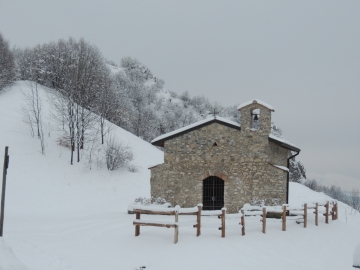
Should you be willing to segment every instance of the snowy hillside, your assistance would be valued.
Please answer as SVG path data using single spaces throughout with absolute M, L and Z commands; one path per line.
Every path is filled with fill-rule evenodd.
M 26 82 L 19 82 L 10 88 L 0 93 L 0 150 L 9 145 L 10 162 L 7 185 L 4 236 L 0 241 L 0 270 L 7 270 L 59 270 L 138 269 L 145 265 L 146 270 L 195 269 L 352 269 L 352 258 L 355 247 L 360 241 L 360 214 L 344 204 L 339 203 L 339 220 L 325 224 L 323 216 L 319 219 L 319 227 L 314 226 L 314 217 L 309 216 L 308 229 L 289 220 L 286 232 L 281 231 L 281 222 L 269 222 L 266 235 L 261 233 L 261 225 L 259 221 L 247 224 L 246 236 L 241 236 L 237 220 L 231 221 L 235 230 L 228 230 L 225 238 L 220 238 L 220 232 L 215 228 L 203 228 L 201 236 L 195 237 L 195 229 L 188 227 L 180 228 L 179 241 L 175 246 L 172 241 L 173 229 L 144 227 L 139 237 L 134 237 L 133 215 L 127 214 L 127 207 L 137 196 L 149 197 L 150 191 L 148 166 L 163 162 L 163 153 L 148 143 L 120 128 L 113 127 L 113 131 L 117 138 L 132 148 L 135 159 L 130 163 L 138 168 L 139 172 L 131 172 L 125 168 L 111 172 L 106 169 L 95 166 L 90 170 L 87 164 L 85 150 L 84 157 L 80 163 L 69 164 L 70 150 L 56 143 L 60 134 L 51 118 L 46 119 L 49 114 L 45 90 L 41 89 L 44 105 L 46 126 L 50 126 L 50 136 L 46 136 L 46 154 L 41 156 L 39 140 L 31 136 L 27 126 L 22 122 L 20 112 L 22 100 L 21 91 L 28 89 Z M 290 183 L 290 204 L 300 205 L 305 202 L 323 201 L 329 199 L 326 195 L 314 192 L 299 184 Z M 205 221 L 219 223 L 218 219 L 204 218 Z
M 94 163 L 92 170 L 89 169 L 86 157 L 87 151 L 83 152 L 83 158 L 80 163 L 74 162 L 74 166 L 70 166 L 70 150 L 55 143 L 62 133 L 56 130 L 56 124 L 49 114 L 49 106 L 45 92 L 41 89 L 44 111 L 45 142 L 46 148 L 44 156 L 40 154 L 40 143 L 36 136 L 31 138 L 29 128 L 22 122 L 21 117 L 22 92 L 28 89 L 27 82 L 18 82 L 12 88 L 0 93 L 0 117 L 2 125 L 2 130 L 0 134 L 1 149 L 9 145 L 10 161 L 7 198 L 7 212 L 26 212 L 37 213 L 52 212 L 65 213 L 82 211 L 87 212 L 102 212 L 104 207 L 110 211 L 126 210 L 126 206 L 121 206 L 123 201 L 128 202 L 134 199 L 130 194 L 121 191 L 131 187 L 139 188 L 139 196 L 149 196 L 149 174 L 148 166 L 157 163 L 161 163 L 163 159 L 163 153 L 148 143 L 120 128 L 114 127 L 111 132 L 114 137 L 132 149 L 135 159 L 130 163 L 137 167 L 140 172 L 134 173 L 125 169 L 109 172 L 104 165 L 100 170 Z M 105 193 L 108 200 L 104 201 L 102 197 Z M 47 134 L 50 126 L 50 138 Z M 102 183 L 98 187 L 96 183 Z M 41 190 L 47 190 L 44 194 Z M 37 196 L 40 192 L 41 196 Z

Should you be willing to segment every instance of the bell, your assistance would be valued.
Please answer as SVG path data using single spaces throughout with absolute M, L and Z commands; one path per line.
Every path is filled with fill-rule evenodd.
M 254 121 L 258 121 L 259 118 L 257 114 L 255 114 Z

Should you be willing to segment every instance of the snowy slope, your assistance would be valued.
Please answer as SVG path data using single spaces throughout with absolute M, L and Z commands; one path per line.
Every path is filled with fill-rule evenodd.
M 288 222 L 287 231 L 283 232 L 279 221 L 269 222 L 266 235 L 261 233 L 261 223 L 257 220 L 246 224 L 246 236 L 241 236 L 238 220 L 228 220 L 226 225 L 235 229 L 226 231 L 226 238 L 220 238 L 219 219 L 210 217 L 202 219 L 204 223 L 213 223 L 213 228 L 203 228 L 200 238 L 195 236 L 195 229 L 181 226 L 178 245 L 172 244 L 173 230 L 164 228 L 142 227 L 140 237 L 134 237 L 134 227 L 132 223 L 135 217 L 126 213 L 127 205 L 136 197 L 150 195 L 148 165 L 162 163 L 163 153 L 144 141 L 119 128 L 114 128 L 117 137 L 132 147 L 135 158 L 132 163 L 139 168 L 139 172 L 133 173 L 125 169 L 109 172 L 106 168 L 89 170 L 84 159 L 80 164 L 69 165 L 69 150 L 56 144 L 57 132 L 53 130 L 46 140 L 46 156 L 41 155 L 38 139 L 32 138 L 19 113 L 21 105 L 21 90 L 28 88 L 25 82 L 15 83 L 12 88 L 0 93 L 0 121 L 2 125 L 0 135 L 0 150 L 7 144 L 10 148 L 10 163 L 7 186 L 4 237 L 0 243 L 0 269 L 58 270 L 69 269 L 88 270 L 107 269 L 137 269 L 141 266 L 146 266 L 146 270 L 197 269 L 352 269 L 354 249 L 360 241 L 360 214 L 344 204 L 339 203 L 339 220 L 325 224 L 324 217 L 320 218 L 318 228 L 314 224 L 314 217 L 310 214 L 308 226 L 306 229 L 292 221 Z M 326 195 L 314 192 L 302 185 L 291 182 L 290 189 L 290 204 L 300 205 L 305 202 L 323 201 L 329 199 Z M 180 216 L 181 220 L 189 219 L 194 220 L 192 216 Z M 170 217 L 153 217 L 162 220 L 173 219 Z M 49 120 L 50 125 L 56 126 Z
M 24 213 L 62 212 L 66 213 L 84 211 L 94 213 L 95 211 L 102 212 L 104 207 L 109 211 L 121 211 L 127 208 L 121 203 L 132 201 L 132 195 L 122 191 L 129 188 L 139 188 L 139 196 L 149 196 L 149 183 L 150 173 L 147 167 L 154 163 L 162 163 L 163 153 L 150 144 L 142 140 L 130 133 L 115 126 L 112 131 L 114 137 L 132 149 L 134 156 L 132 164 L 140 170 L 137 174 L 124 169 L 112 172 L 107 171 L 106 166 L 99 171 L 94 164 L 92 170 L 88 169 L 85 153 L 81 162 L 70 166 L 70 152 L 67 148 L 57 145 L 56 141 L 62 133 L 57 131 L 55 121 L 49 117 L 49 106 L 45 92 L 41 91 L 44 110 L 44 126 L 46 135 L 48 126 L 52 129 L 50 137 L 46 136 L 46 156 L 40 155 L 40 143 L 38 139 L 31 137 L 28 128 L 21 120 L 20 110 L 22 102 L 22 92 L 29 87 L 26 82 L 18 82 L 10 89 L 0 94 L 0 120 L 2 124 L 2 129 L 0 134 L 1 152 L 7 144 L 10 155 L 10 164 L 8 180 L 7 207 L 8 211 Z

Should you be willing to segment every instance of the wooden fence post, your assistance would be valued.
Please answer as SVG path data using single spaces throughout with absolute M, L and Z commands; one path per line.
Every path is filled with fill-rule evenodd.
M 331 213 L 332 217 L 332 220 L 335 220 L 336 218 L 336 214 L 337 210 L 336 203 L 334 202 L 332 202 L 333 205 Z
M 307 226 L 307 204 L 304 204 L 304 228 L 308 227 Z
M 262 231 L 265 235 L 266 231 L 266 209 L 267 208 L 263 207 L 263 212 L 262 217 L 263 215 L 262 220 L 263 225 L 262 227 Z
M 242 236 L 246 235 L 245 234 L 245 216 L 244 209 L 241 209 L 242 216 L 241 219 L 241 223 L 240 223 L 242 226 Z
M 222 208 L 221 211 L 222 211 L 221 222 L 222 233 L 221 236 L 223 238 L 225 238 L 225 222 L 226 208 Z
M 197 208 L 198 206 L 197 221 L 197 236 L 200 236 L 201 232 L 201 217 L 202 205 L 198 205 Z
M 335 218 L 337 221 L 338 217 L 338 205 L 337 201 L 335 205 L 336 209 L 336 213 Z
M 328 215 L 329 217 L 329 202 L 328 200 L 325 206 L 326 210 L 325 217 L 325 223 L 328 224 L 329 222 Z
M 318 203 L 316 203 L 315 212 L 315 225 L 318 226 Z
M 135 225 L 135 236 L 139 236 L 140 234 L 140 225 Z M 136 212 L 136 219 L 139 220 L 140 220 L 140 215 L 141 213 L 140 212 Z
M 4 162 L 3 168 L 2 187 L 1 197 L 0 210 L 0 237 L 4 236 L 3 235 L 4 218 L 5 204 L 5 197 L 6 183 L 6 179 L 7 171 L 9 164 L 8 146 L 5 147 Z
M 178 224 L 175 224 L 174 231 L 174 243 L 175 245 L 178 241 Z M 178 219 L 179 211 L 180 207 L 176 206 L 175 209 L 175 223 L 179 222 L 178 221 Z
M 286 231 L 286 205 L 281 208 L 283 208 L 282 217 L 282 231 Z

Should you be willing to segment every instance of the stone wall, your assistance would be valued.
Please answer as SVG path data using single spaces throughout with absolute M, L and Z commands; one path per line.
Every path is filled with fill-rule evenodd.
M 287 172 L 271 165 L 272 164 L 286 166 L 289 151 L 275 144 L 268 141 L 271 126 L 271 111 L 261 108 L 261 124 L 259 129 L 253 130 L 248 122 L 252 121 L 250 111 L 257 107 L 249 106 L 242 112 L 242 130 L 217 123 L 213 123 L 165 141 L 165 154 L 164 163 L 151 169 L 151 194 L 153 198 L 162 197 L 174 205 L 179 205 L 183 207 L 190 207 L 202 202 L 202 181 L 209 176 L 217 176 L 224 180 L 224 203 L 230 213 L 236 212 L 246 203 L 252 203 L 262 200 L 269 204 L 279 204 L 286 203 Z

